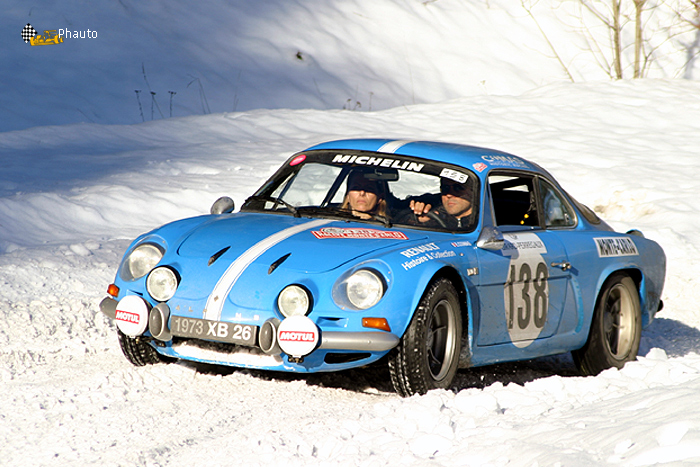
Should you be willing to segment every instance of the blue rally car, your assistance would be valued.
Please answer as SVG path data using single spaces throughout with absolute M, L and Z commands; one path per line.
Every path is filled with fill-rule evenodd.
M 133 365 L 183 360 L 284 372 L 325 372 L 365 366 L 386 356 L 394 389 L 404 396 L 450 386 L 458 369 L 570 352 L 583 374 L 594 374 L 636 359 L 642 329 L 651 322 L 662 304 L 660 299 L 665 276 L 665 255 L 660 246 L 635 230 L 618 234 L 590 210 L 567 194 L 546 170 L 517 156 L 485 148 L 432 142 L 359 139 L 322 143 L 294 155 L 235 213 L 232 199 L 225 197 L 213 204 L 210 214 L 173 222 L 140 236 L 131 244 L 100 308 L 116 322 L 122 351 Z

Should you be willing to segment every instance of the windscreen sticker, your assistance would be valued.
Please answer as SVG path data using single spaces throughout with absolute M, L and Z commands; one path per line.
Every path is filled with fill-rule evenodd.
M 310 232 L 318 239 L 383 239 L 406 240 L 409 238 L 402 232 L 398 231 L 385 231 L 373 229 L 353 228 L 346 228 L 326 227 L 319 230 Z
M 611 257 L 634 256 L 640 255 L 635 244 L 631 238 L 627 237 L 605 237 L 603 238 L 594 238 L 598 252 L 599 257 Z
M 522 348 L 529 346 L 540 334 L 548 319 L 549 293 L 548 281 L 549 271 L 546 261 L 542 255 L 547 253 L 545 243 L 534 233 L 504 234 L 505 245 L 503 251 L 504 256 L 510 256 L 510 261 L 506 272 L 504 292 L 505 318 L 508 332 L 513 344 L 517 347 Z
M 379 157 L 338 154 L 333 157 L 332 163 L 349 164 L 353 164 L 397 169 L 417 172 L 421 172 L 424 166 L 424 164 L 411 161 L 389 158 Z
M 402 263 L 402 267 L 406 270 L 409 270 L 419 265 L 435 259 L 449 258 L 457 256 L 455 252 L 451 250 L 441 250 L 434 242 L 421 245 L 401 251 L 400 254 L 407 258 L 413 258 L 408 261 Z
M 443 168 L 440 174 L 440 177 L 446 178 L 450 179 L 459 183 L 466 183 L 468 180 L 468 175 L 448 168 Z

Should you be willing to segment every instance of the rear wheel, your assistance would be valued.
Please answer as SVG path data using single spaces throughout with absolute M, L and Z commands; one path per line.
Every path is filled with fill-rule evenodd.
M 608 278 L 602 288 L 596 306 L 587 343 L 582 349 L 572 352 L 575 362 L 582 373 L 588 375 L 595 375 L 610 367 L 622 368 L 624 364 L 635 359 L 639 348 L 641 333 L 641 309 L 638 292 L 634 281 L 624 273 L 617 273 Z
M 423 394 L 432 389 L 449 388 L 456 374 L 460 351 L 462 330 L 461 311 L 458 295 L 453 285 L 448 279 L 442 278 L 431 284 L 422 298 L 406 331 L 399 344 L 389 355 L 389 367 L 392 383 L 397 393 L 405 397 L 416 393 Z
M 136 366 L 142 366 L 161 363 L 170 363 L 176 361 L 174 359 L 160 355 L 143 337 L 131 337 L 126 335 L 117 329 L 119 342 L 123 353 L 129 362 Z

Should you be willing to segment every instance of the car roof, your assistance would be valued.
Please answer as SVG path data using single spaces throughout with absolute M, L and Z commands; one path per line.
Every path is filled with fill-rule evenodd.
M 548 175 L 546 171 L 537 165 L 518 156 L 497 150 L 482 147 L 443 142 L 381 139 L 347 139 L 325 142 L 311 147 L 306 150 L 357 150 L 418 157 L 467 168 L 480 174 L 484 174 L 495 168 L 524 169 Z

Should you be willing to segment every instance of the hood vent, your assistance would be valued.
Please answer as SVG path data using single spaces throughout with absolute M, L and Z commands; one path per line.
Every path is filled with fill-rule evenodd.
M 229 246 L 228 246 L 219 251 L 210 257 L 209 261 L 208 262 L 208 266 L 210 266 L 224 254 L 231 247 Z
M 291 253 L 288 253 L 277 260 L 271 264 L 268 270 L 268 275 L 269 275 L 291 255 Z

